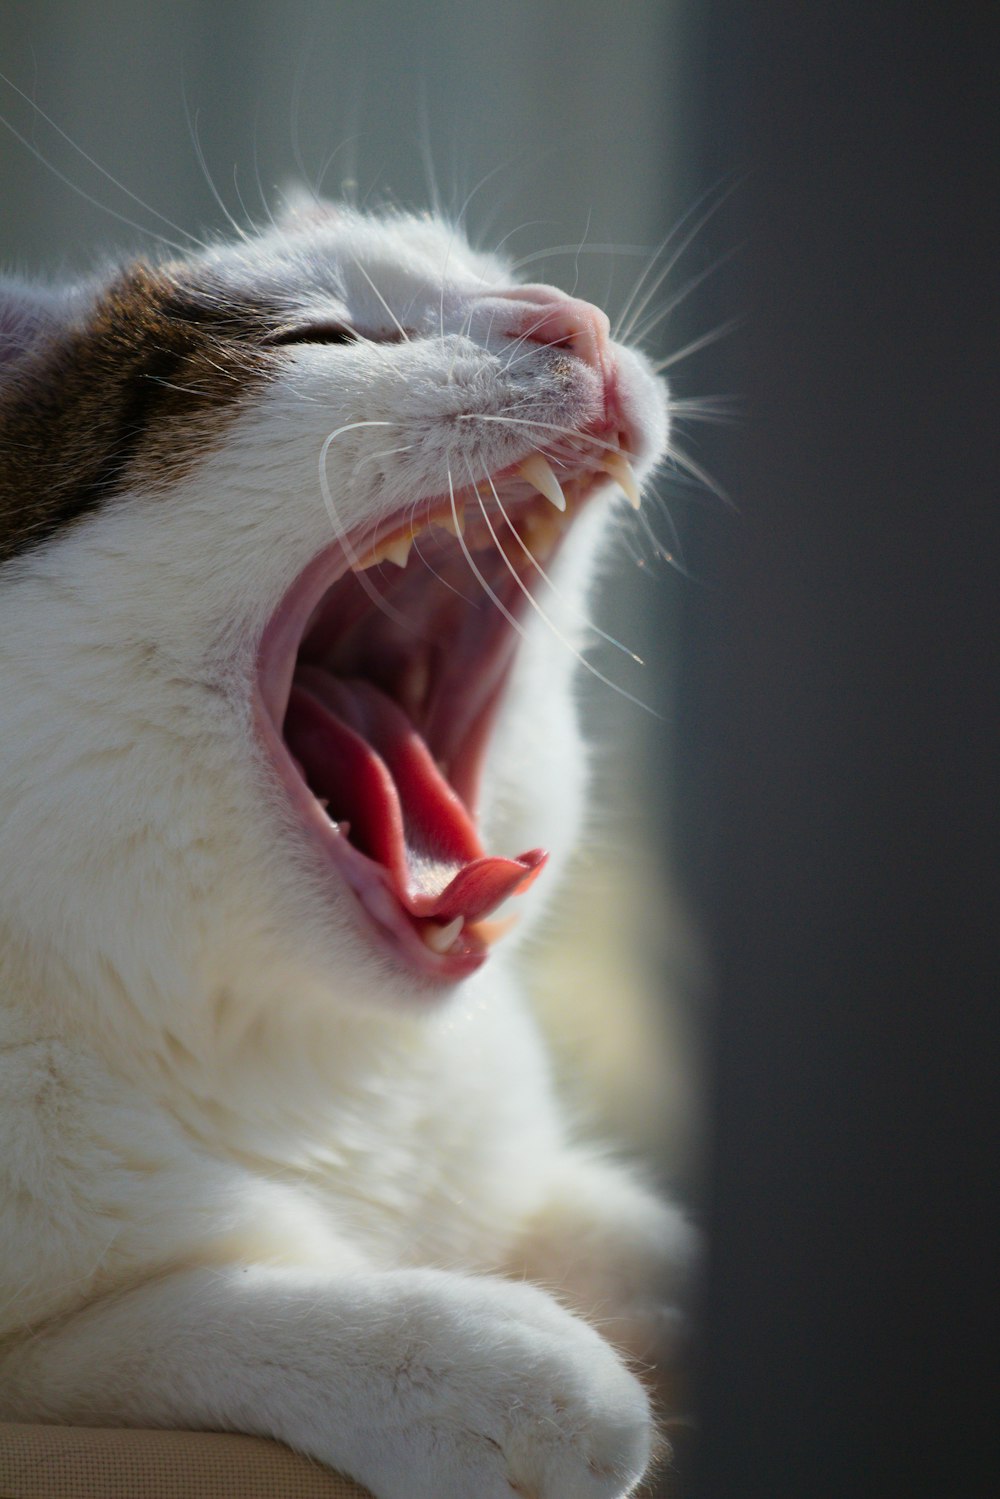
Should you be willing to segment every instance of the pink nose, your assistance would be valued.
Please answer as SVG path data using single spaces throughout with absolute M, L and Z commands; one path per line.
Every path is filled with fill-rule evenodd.
M 500 296 L 511 303 L 512 320 L 506 331 L 512 336 L 548 346 L 564 347 L 598 371 L 606 369 L 610 343 L 610 324 L 607 315 L 599 308 L 583 300 L 570 297 L 553 287 L 545 285 L 529 285 L 503 292 Z

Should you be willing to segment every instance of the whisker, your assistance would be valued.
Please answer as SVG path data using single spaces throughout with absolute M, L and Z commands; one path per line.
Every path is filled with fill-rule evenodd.
M 648 287 L 638 306 L 632 311 L 633 305 L 660 257 L 683 226 L 712 193 L 719 190 L 717 186 L 712 186 L 699 195 L 664 238 L 638 279 L 615 322 L 613 334 L 615 340 L 627 341 L 631 329 L 689 244 L 731 195 L 740 179 L 734 179 L 710 206 L 674 250 L 667 262 L 661 269 L 652 285 Z
M 571 437 L 577 443 L 583 442 L 587 447 L 601 448 L 614 452 L 621 451 L 617 444 L 595 438 L 588 434 L 584 438 L 578 429 L 554 423 L 504 415 L 500 416 L 483 413 L 460 413 L 456 419 L 500 423 L 506 425 L 521 425 L 559 433 Z
M 400 453 L 411 451 L 414 445 L 413 443 L 386 450 L 382 450 L 376 453 L 370 454 L 358 461 L 352 472 L 352 477 L 357 478 L 365 464 Z
M 233 216 L 219 193 L 207 163 L 198 134 L 198 123 L 199 113 L 197 109 L 192 120 L 186 93 L 182 88 L 182 98 L 185 117 L 196 158 L 209 191 L 228 222 L 241 239 L 248 241 L 249 237 L 244 229 Z
M 238 163 L 234 163 L 233 170 L 233 184 L 237 200 L 247 222 L 253 230 L 257 229 L 252 216 L 249 212 L 243 198 L 238 182 Z
M 535 598 L 514 567 L 500 543 L 475 479 L 470 468 L 470 479 L 484 519 L 497 550 L 518 587 L 524 595 L 527 601 L 545 623 L 557 640 L 568 649 L 579 664 L 599 681 L 656 718 L 663 717 L 640 699 L 631 694 L 600 672 L 558 628 Z M 503 605 L 486 583 L 472 561 L 463 543 L 463 548 L 478 577 L 506 617 L 518 630 L 522 637 L 527 638 L 526 632 Z M 452 492 L 452 503 L 454 508 L 454 498 Z
M 432 575 L 441 584 L 470 607 L 477 610 L 481 607 L 481 600 L 475 600 L 470 598 L 460 589 L 456 587 L 440 574 L 426 558 L 420 548 L 417 530 L 415 524 L 415 518 L 416 504 L 413 505 L 410 516 L 411 542 L 414 551 L 422 564 Z
M 372 602 L 388 617 L 408 631 L 413 631 L 413 623 L 395 609 L 374 586 L 363 569 L 359 565 L 361 559 L 349 539 L 346 530 L 336 510 L 326 473 L 326 461 L 329 450 L 334 441 L 349 431 L 364 427 L 399 425 L 391 421 L 383 420 L 368 420 L 347 424 L 337 429 L 326 437 L 321 447 L 318 464 L 320 485 L 325 507 L 338 541 L 342 543 L 355 577 Z
M 443 218 L 443 207 L 431 148 L 426 75 L 422 74 L 420 80 L 418 99 L 419 126 L 418 131 L 419 149 L 430 201 L 435 216 L 439 219 Z
M 596 243 L 579 245 L 573 244 L 556 245 L 526 255 L 511 263 L 510 269 L 516 273 L 528 265 L 560 255 L 595 254 L 621 254 L 647 257 L 650 253 L 649 246 Z M 500 242 L 501 246 L 510 235 Z M 529 224 L 520 227 L 533 227 Z M 532 221 L 536 224 L 544 221 Z
M 255 117 L 252 144 L 252 155 L 256 188 L 264 211 L 272 227 L 277 229 L 277 223 L 269 202 L 264 192 L 260 172 L 258 142 L 259 110 Z
M 646 339 L 655 327 L 680 305 L 703 282 L 714 274 L 734 256 L 740 247 L 734 246 L 715 260 L 712 264 L 691 278 L 662 306 L 657 308 L 641 327 L 633 327 L 626 336 L 638 342 Z
M 654 364 L 653 368 L 657 373 L 661 373 L 686 358 L 733 332 L 742 322 L 742 318 L 732 318 L 716 328 L 694 340 L 682 348 Z
M 475 562 L 464 539 L 458 517 L 452 473 L 449 465 L 448 474 L 449 493 L 452 515 L 460 547 L 470 569 L 488 596 L 512 626 L 523 639 L 527 638 L 524 628 L 501 601 L 484 577 Z M 482 508 L 482 501 L 470 469 L 470 478 Z
M 185 256 L 190 253 L 190 246 L 180 244 L 159 232 L 148 228 L 102 202 L 73 181 L 50 161 L 44 155 L 36 146 L 4 117 L 0 116 L 0 122 L 46 170 L 81 198 L 94 207 L 142 235 L 147 236 Z
M 740 404 L 735 398 L 720 396 L 708 396 L 699 398 L 686 398 L 676 399 L 671 402 L 672 413 L 678 418 L 684 421 L 698 421 L 723 424 L 742 420 L 743 414 Z
M 706 470 L 672 441 L 667 456 L 684 469 L 719 499 L 734 513 L 739 513 L 736 504 Z
M 64 141 L 105 179 L 139 207 L 199 248 L 207 248 L 206 243 L 153 208 L 116 178 L 91 156 L 32 99 L 1 71 L 0 80 L 10 88 Z M 4 117 L 0 116 L 0 121 L 31 153 L 44 166 L 81 197 L 126 225 L 154 238 L 183 254 L 189 253 L 187 248 L 151 229 L 147 229 L 113 209 L 101 203 L 50 163 L 38 147 L 24 136 Z
M 310 184 L 310 189 L 313 193 L 317 203 L 321 203 L 325 179 L 333 163 L 341 152 L 351 149 L 356 149 L 359 136 L 356 132 L 341 140 L 326 157 L 323 163 L 314 186 Z M 347 169 L 349 175 L 348 179 L 353 181 L 354 167 L 349 161 Z M 356 181 L 353 185 L 356 191 Z
M 385 299 L 357 257 L 351 256 L 354 266 L 359 270 L 385 310 L 404 341 L 411 342 L 409 336 Z
M 646 665 L 643 659 L 628 647 L 595 624 L 579 606 L 566 599 L 524 541 L 503 505 L 491 475 L 486 475 L 497 506 L 507 525 L 527 559 L 556 597 L 564 606 L 568 605 L 578 617 L 583 620 L 589 630 L 622 652 L 640 666 Z

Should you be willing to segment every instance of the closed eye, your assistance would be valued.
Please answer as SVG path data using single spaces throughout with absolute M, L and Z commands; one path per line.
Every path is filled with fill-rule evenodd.
M 399 328 L 363 334 L 345 322 L 330 320 L 283 329 L 273 334 L 266 341 L 271 346 L 305 344 L 343 345 L 361 341 L 383 343 L 398 343 L 408 336 Z
M 336 321 L 324 321 L 283 329 L 271 335 L 266 342 L 273 346 L 278 346 L 302 343 L 321 344 L 347 344 L 359 341 L 359 333 L 348 324 Z

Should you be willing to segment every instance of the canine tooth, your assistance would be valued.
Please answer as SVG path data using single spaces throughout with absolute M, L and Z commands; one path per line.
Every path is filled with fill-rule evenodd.
M 547 459 L 541 453 L 535 451 L 518 466 L 517 472 L 544 496 L 561 512 L 566 511 L 566 499 L 558 479 Z
M 429 920 L 422 925 L 422 937 L 425 944 L 438 955 L 447 952 L 461 932 L 464 925 L 464 920 L 463 916 L 458 916 L 448 923 L 443 925 Z
M 455 514 L 448 513 L 444 514 L 437 519 L 437 524 L 451 534 L 457 538 L 460 535 L 464 535 L 465 527 L 464 511 L 456 506 Z
M 620 451 L 607 453 L 602 460 L 602 468 L 612 477 L 622 490 L 635 510 L 639 510 L 641 503 L 640 490 L 634 473 L 625 455 Z
M 412 538 L 401 537 L 383 546 L 382 551 L 382 556 L 401 568 L 405 568 L 412 544 Z

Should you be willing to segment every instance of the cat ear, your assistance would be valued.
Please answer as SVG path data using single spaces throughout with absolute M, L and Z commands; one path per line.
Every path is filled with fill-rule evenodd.
M 331 222 L 336 219 L 340 211 L 337 205 L 322 197 L 301 180 L 295 179 L 284 184 L 279 193 L 279 208 L 277 219 L 280 226 L 288 228 Z
M 11 370 L 12 365 L 64 325 L 67 317 L 69 299 L 66 293 L 32 285 L 18 279 L 0 279 L 0 379 Z

